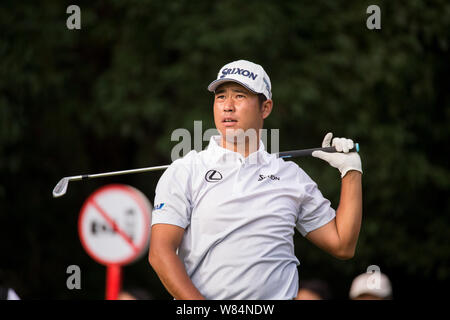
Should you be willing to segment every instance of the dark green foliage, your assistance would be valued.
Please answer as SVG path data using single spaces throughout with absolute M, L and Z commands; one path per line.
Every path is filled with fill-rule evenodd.
M 450 243 L 448 239 L 450 173 L 445 149 L 449 142 L 450 105 L 449 94 L 450 4 L 446 1 L 286 1 L 86 1 L 80 2 L 83 29 L 71 31 L 66 28 L 66 3 L 59 1 L 3 1 L 0 10 L 0 172 L 1 280 L 11 283 L 23 298 L 83 299 L 103 297 L 105 269 L 92 261 L 82 249 L 76 230 L 79 210 L 89 194 L 101 185 L 114 182 L 130 184 L 144 192 L 152 202 L 159 172 L 72 184 L 65 198 L 51 199 L 51 189 L 62 176 L 166 164 L 170 162 L 170 151 L 176 143 L 169 139 L 175 128 L 193 129 L 193 120 L 203 120 L 203 130 L 214 127 L 211 95 L 205 88 L 225 63 L 242 58 L 262 64 L 272 79 L 274 111 L 265 124 L 267 128 L 280 128 L 280 150 L 318 147 L 327 131 L 360 141 L 364 175 L 364 219 L 356 255 L 351 261 L 338 261 L 315 248 L 297 233 L 295 238 L 301 278 L 319 277 L 330 282 L 335 297 L 346 299 L 351 279 L 374 263 L 391 277 L 394 284 L 394 298 L 413 297 L 419 292 L 430 296 L 449 279 Z M 336 207 L 339 199 L 340 185 L 338 172 L 319 159 L 297 160 Z M 139 262 L 125 268 L 124 283 L 146 288 L 159 298 L 169 298 L 144 256 Z M 70 291 L 65 287 L 67 265 L 78 264 L 82 271 L 82 291 Z M 382 14 L 382 29 L 371 31 L 366 28 L 366 7 L 371 4 L 379 4 Z

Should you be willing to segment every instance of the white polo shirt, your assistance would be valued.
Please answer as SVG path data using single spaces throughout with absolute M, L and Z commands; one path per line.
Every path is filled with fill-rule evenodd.
M 155 205 L 152 215 L 152 224 L 170 224 L 182 227 L 185 231 L 178 253 L 185 266 L 187 273 L 198 290 L 208 299 L 292 299 L 297 295 L 298 285 L 298 275 L 297 268 L 299 262 L 294 253 L 294 227 L 304 236 L 309 232 L 326 224 L 335 218 L 335 211 L 328 200 L 324 198 L 314 181 L 300 168 L 294 162 L 286 161 L 266 152 L 262 141 L 258 151 L 245 158 L 241 155 L 221 147 L 220 136 L 213 136 L 207 149 L 200 152 L 191 151 L 184 157 L 173 162 L 160 179 L 156 188 Z

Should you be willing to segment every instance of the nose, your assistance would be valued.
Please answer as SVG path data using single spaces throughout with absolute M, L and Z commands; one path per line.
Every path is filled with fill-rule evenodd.
M 233 112 L 234 110 L 234 102 L 232 98 L 227 98 L 224 104 L 223 105 L 223 111 L 226 112 Z

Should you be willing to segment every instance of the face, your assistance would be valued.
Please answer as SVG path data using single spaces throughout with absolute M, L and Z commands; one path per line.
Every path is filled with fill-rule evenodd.
M 269 116 L 272 108 L 272 100 L 266 100 L 261 106 L 257 95 L 251 92 L 244 87 L 234 82 L 228 82 L 216 88 L 214 103 L 214 118 L 216 127 L 223 137 L 232 137 L 237 135 L 239 129 L 245 132 L 250 129 L 254 129 L 259 139 L 259 130 L 263 128 L 263 120 Z
M 314 292 L 308 289 L 304 288 L 303 288 L 299 290 L 296 298 L 294 299 L 297 300 L 322 300 L 321 296 Z
M 385 299 L 369 294 L 362 294 L 357 297 L 352 300 L 383 300 Z

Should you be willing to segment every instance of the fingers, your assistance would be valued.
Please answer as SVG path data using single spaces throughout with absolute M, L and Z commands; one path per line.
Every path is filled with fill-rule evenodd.
M 336 149 L 336 151 L 341 152 L 348 153 L 350 149 L 351 149 L 354 147 L 354 143 L 351 139 L 341 138 L 334 138 L 332 142 L 332 147 L 333 145 Z
M 348 146 L 349 150 L 353 149 L 354 147 L 354 143 L 352 139 L 347 139 Z
M 338 152 L 342 152 L 343 148 L 342 143 L 342 139 L 340 138 L 334 138 L 332 142 L 332 146 L 335 147 L 336 151 Z
M 330 131 L 329 133 L 326 134 L 324 138 L 322 143 L 322 147 L 329 147 L 331 146 L 330 142 L 331 143 L 333 135 Z
M 325 161 L 330 162 L 332 155 L 332 153 L 321 151 L 316 151 L 312 152 L 312 154 L 313 157 L 319 158 Z

